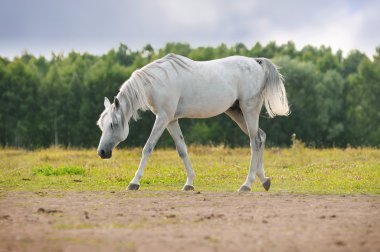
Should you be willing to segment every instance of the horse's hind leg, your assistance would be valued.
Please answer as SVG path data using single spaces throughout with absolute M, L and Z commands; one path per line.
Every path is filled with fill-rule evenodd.
M 257 175 L 266 191 L 268 191 L 270 187 L 271 182 L 270 178 L 265 176 L 264 165 L 264 150 L 265 146 L 266 136 L 265 132 L 259 128 L 258 131 L 255 141 L 257 141 L 261 143 L 261 147 L 259 153 L 259 162 L 257 168 Z
M 171 122 L 167 127 L 167 128 L 175 143 L 178 153 L 184 164 L 186 171 L 187 176 L 187 180 L 185 185 L 182 190 L 187 191 L 194 190 L 193 183 L 194 177 L 195 179 L 195 174 L 193 170 L 189 159 L 185 142 L 179 125 L 178 120 Z
M 256 175 L 257 174 L 266 190 L 269 190 L 270 184 L 270 178 L 265 177 L 263 163 L 263 158 L 265 139 L 266 137 L 264 131 L 258 128 L 259 115 L 261 107 L 261 102 L 256 103 L 243 105 L 242 108 L 243 116 L 246 122 L 248 133 L 250 139 L 251 155 L 251 159 L 249 171 L 247 178 L 243 185 L 240 187 L 239 191 L 250 191 Z
M 247 125 L 244 118 L 242 113 L 240 109 L 238 110 L 229 109 L 224 113 L 229 116 L 232 120 L 236 122 L 242 131 L 247 135 L 249 135 L 248 132 Z

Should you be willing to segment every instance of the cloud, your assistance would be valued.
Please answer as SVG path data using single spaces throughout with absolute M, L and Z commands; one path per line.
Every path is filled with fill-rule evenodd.
M 233 44 L 241 41 L 250 47 L 258 41 L 264 44 L 272 40 L 282 43 L 292 40 L 300 48 L 308 44 L 318 46 L 324 44 L 336 50 L 340 48 L 347 52 L 355 47 L 371 56 L 380 44 L 380 34 L 377 27 L 380 22 L 378 11 L 380 7 L 379 1 L 305 1 L 291 0 L 287 1 L 217 0 L 162 0 L 158 1 L 146 0 L 135 1 L 129 0 L 68 0 L 62 1 L 40 0 L 2 0 L 0 4 L 0 55 L 13 56 L 26 49 L 33 53 L 49 55 L 51 51 L 68 51 L 72 49 L 100 54 L 121 43 L 125 43 L 133 49 L 140 49 L 149 42 L 156 48 L 163 46 L 167 42 L 176 41 L 189 43 L 194 46 L 214 46 L 222 43 Z

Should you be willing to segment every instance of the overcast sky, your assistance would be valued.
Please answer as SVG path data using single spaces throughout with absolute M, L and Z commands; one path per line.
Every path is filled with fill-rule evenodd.
M 49 55 L 53 52 L 68 52 L 72 50 L 97 54 L 102 54 L 124 42 L 133 50 L 140 49 L 149 42 L 156 50 L 168 42 L 187 42 L 194 46 L 214 46 L 224 43 L 231 45 L 240 41 L 250 47 L 258 41 L 263 44 L 274 41 L 280 44 L 292 40 L 300 50 L 306 44 L 317 46 L 324 44 L 332 47 L 334 51 L 340 48 L 346 53 L 355 48 L 372 56 L 376 47 L 380 45 L 380 1 L 361 0 L 329 0 L 304 1 L 300 0 L 276 1 L 260 0 L 94 0 L 0 0 L 0 55 L 10 57 L 20 54 L 25 49 L 36 55 Z

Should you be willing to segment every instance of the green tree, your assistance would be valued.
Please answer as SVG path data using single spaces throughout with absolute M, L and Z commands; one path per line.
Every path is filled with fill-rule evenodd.
M 39 80 L 35 70 L 27 64 L 33 57 L 29 55 L 21 58 L 16 58 L 6 66 L 5 70 L 1 71 L 0 74 L 3 75 L 1 87 L 2 91 L 1 100 L 4 106 L 1 111 L 2 125 L 2 141 L 4 145 L 25 146 L 29 146 L 35 143 L 34 125 L 37 123 L 34 115 L 39 113 L 38 98 L 38 86 Z
M 367 145 L 378 146 L 380 143 L 380 112 L 379 114 L 380 101 L 378 97 L 380 96 L 380 62 L 379 58 L 380 52 L 380 48 L 377 48 L 373 63 L 367 58 L 363 59 L 358 69 L 358 73 L 350 75 L 348 79 L 348 83 L 349 85 L 347 95 L 347 121 L 349 126 L 349 144 L 359 145 L 363 144 Z

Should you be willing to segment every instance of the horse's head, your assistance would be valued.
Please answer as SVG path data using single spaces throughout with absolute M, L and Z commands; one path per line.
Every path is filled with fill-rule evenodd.
M 120 142 L 125 140 L 127 137 L 129 132 L 129 128 L 128 121 L 125 117 L 119 99 L 115 97 L 114 103 L 112 105 L 106 96 L 104 102 L 105 109 L 101 115 L 97 123 L 101 130 L 102 134 L 97 151 L 99 156 L 103 159 L 111 158 L 112 154 L 112 149 L 117 146 Z

